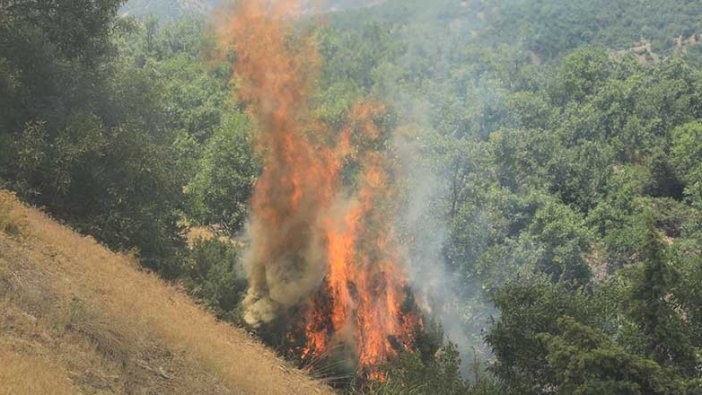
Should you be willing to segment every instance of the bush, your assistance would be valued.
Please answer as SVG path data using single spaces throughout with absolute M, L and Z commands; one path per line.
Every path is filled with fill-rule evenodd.
M 491 378 L 483 374 L 477 377 L 475 381 L 471 383 L 462 377 L 460 371 L 461 362 L 457 348 L 455 344 L 447 343 L 427 362 L 419 353 L 406 353 L 401 356 L 399 361 L 387 369 L 384 380 L 371 382 L 369 386 L 369 392 L 373 394 L 407 394 L 448 395 L 496 395 L 503 392 L 499 385 Z
M 184 280 L 191 293 L 214 311 L 219 318 L 235 322 L 239 321 L 238 307 L 247 286 L 245 274 L 239 260 L 239 249 L 228 240 L 223 240 L 214 238 L 208 239 L 200 238 L 195 241 L 187 259 L 187 266 L 184 271 Z

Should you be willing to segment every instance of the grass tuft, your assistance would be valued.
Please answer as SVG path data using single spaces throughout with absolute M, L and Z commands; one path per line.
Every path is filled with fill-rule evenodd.
M 0 231 L 16 237 L 24 236 L 26 231 L 26 225 L 24 216 L 17 210 L 14 208 L 19 204 L 15 194 L 8 191 L 0 190 Z

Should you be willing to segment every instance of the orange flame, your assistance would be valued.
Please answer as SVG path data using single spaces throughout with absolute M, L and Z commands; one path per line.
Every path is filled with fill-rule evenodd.
M 400 347 L 411 348 L 414 328 L 420 321 L 414 314 L 404 311 L 405 281 L 398 259 L 393 230 L 394 198 L 391 161 L 376 146 L 382 146 L 383 130 L 375 121 L 387 111 L 382 104 L 360 102 L 349 111 L 349 126 L 338 132 L 331 131 L 311 114 L 309 95 L 319 67 L 316 45 L 311 37 L 294 34 L 291 16 L 299 13 L 304 4 L 291 0 L 242 0 L 220 30 L 221 36 L 237 53 L 235 80 L 240 100 L 247 104 L 249 113 L 257 124 L 257 148 L 264 161 L 264 169 L 254 192 L 250 228 L 251 246 L 246 261 L 249 272 L 249 290 L 245 303 L 247 310 L 246 319 L 250 324 L 265 323 L 273 319 L 278 309 L 308 304 L 308 311 L 302 318 L 307 341 L 300 355 L 305 358 L 323 355 L 339 344 L 351 346 L 361 369 L 372 370 L 398 353 Z M 349 194 L 341 180 L 344 158 L 358 162 L 361 170 L 354 193 Z M 322 300 L 314 297 L 321 290 L 328 296 Z
M 413 327 L 403 324 L 409 317 L 403 315 L 401 305 L 404 299 L 405 280 L 399 265 L 393 236 L 392 221 L 394 194 L 390 185 L 389 163 L 386 157 L 375 151 L 360 153 L 359 161 L 363 167 L 355 202 L 350 205 L 340 225 L 330 221 L 326 227 L 329 270 L 327 284 L 333 304 L 331 320 L 335 334 L 351 331 L 356 347 L 356 353 L 361 366 L 377 366 L 397 353 L 397 347 L 391 343 L 392 338 L 406 346 L 410 346 Z M 344 134 L 358 134 L 357 139 L 367 143 L 379 139 L 381 132 L 372 119 L 377 115 L 382 115 L 384 108 L 378 104 L 360 103 L 351 110 L 352 125 Z M 308 338 L 318 339 L 320 333 L 308 330 Z M 309 347 L 317 347 L 316 342 L 312 342 Z

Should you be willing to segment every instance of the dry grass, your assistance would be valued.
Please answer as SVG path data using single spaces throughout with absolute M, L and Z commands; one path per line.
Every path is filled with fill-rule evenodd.
M 16 236 L 21 236 L 25 227 L 24 219 L 20 212 L 14 209 L 18 204 L 15 194 L 0 189 L 0 232 L 4 232 Z
M 25 220 L 24 237 L 20 239 L 0 233 L 0 393 L 99 393 L 286 394 L 331 393 L 331 390 L 288 365 L 243 331 L 219 322 L 194 304 L 187 296 L 150 274 L 142 272 L 131 258 L 111 253 L 90 238 L 83 237 L 54 222 L 39 212 L 15 204 L 7 213 Z M 43 391 L 41 385 L 51 385 L 52 391 Z
M 20 354 L 3 348 L 4 345 L 0 345 L 0 394 L 5 395 L 23 395 L 48 394 L 65 395 L 75 394 L 77 391 L 66 378 L 62 370 L 42 356 L 29 356 Z

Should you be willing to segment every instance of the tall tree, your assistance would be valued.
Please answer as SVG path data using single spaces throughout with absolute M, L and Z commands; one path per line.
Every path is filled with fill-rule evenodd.
M 644 350 L 648 357 L 663 366 L 675 366 L 687 373 L 692 373 L 695 368 L 695 357 L 689 340 L 688 327 L 676 309 L 678 303 L 671 292 L 679 274 L 676 269 L 672 266 L 667 248 L 656 229 L 653 215 L 651 211 L 646 211 L 644 215 L 644 224 L 642 246 L 640 250 L 642 262 L 632 282 L 629 301 L 626 309 L 629 315 L 638 325 L 644 337 Z

